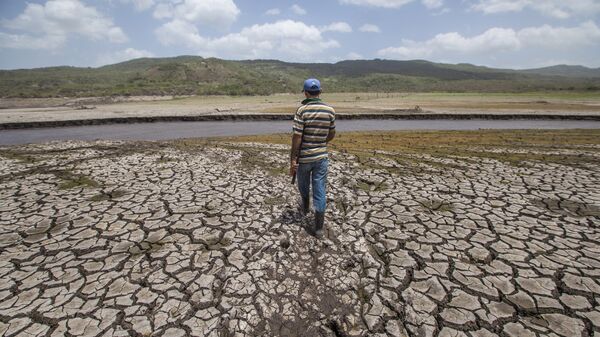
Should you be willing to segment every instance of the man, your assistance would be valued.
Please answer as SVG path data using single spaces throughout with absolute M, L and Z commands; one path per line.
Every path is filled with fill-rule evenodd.
M 297 175 L 298 187 L 302 200 L 302 210 L 305 215 L 310 211 L 310 201 L 309 197 L 311 184 L 312 184 L 315 215 L 315 227 L 313 233 L 317 236 L 321 236 L 323 232 L 324 218 L 326 206 L 326 185 L 328 165 L 327 143 L 335 137 L 335 110 L 323 102 L 319 97 L 321 93 L 321 85 L 319 80 L 312 78 L 305 80 L 303 90 L 305 97 L 295 115 L 293 127 L 290 173 L 291 176 Z

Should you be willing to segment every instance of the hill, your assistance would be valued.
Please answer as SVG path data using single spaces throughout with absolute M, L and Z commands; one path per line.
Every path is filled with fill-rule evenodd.
M 525 70 L 522 71 L 522 73 L 543 75 L 548 76 L 561 76 L 565 77 L 586 78 L 596 78 L 600 77 L 600 68 L 593 69 L 588 67 L 567 65 L 557 65 L 555 66 Z
M 380 60 L 358 60 L 333 63 L 289 63 L 276 60 L 255 60 L 233 61 L 195 56 L 181 56 L 169 58 L 142 58 L 96 68 L 56 67 L 0 71 L 0 97 L 70 97 L 128 95 L 186 95 L 193 94 L 260 95 L 289 92 L 298 92 L 303 79 L 313 76 L 321 79 L 325 90 L 332 92 L 392 92 L 396 91 L 419 92 L 443 91 L 448 92 L 519 92 L 549 90 L 600 90 L 600 69 L 591 69 L 583 67 L 563 66 L 526 70 L 495 69 L 467 64 L 449 64 L 435 63 L 422 60 L 404 61 Z

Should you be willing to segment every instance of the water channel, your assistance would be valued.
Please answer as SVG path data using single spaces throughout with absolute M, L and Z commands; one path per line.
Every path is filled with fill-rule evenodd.
M 0 130 L 0 145 L 12 145 L 62 140 L 165 140 L 183 138 L 232 136 L 291 132 L 291 121 L 204 121 L 200 122 L 167 122 L 97 125 L 5 130 Z M 439 119 L 441 120 L 340 120 L 336 122 L 338 131 L 403 130 L 467 130 L 490 129 L 600 129 L 600 121 L 572 120 L 491 120 L 487 119 L 463 120 Z

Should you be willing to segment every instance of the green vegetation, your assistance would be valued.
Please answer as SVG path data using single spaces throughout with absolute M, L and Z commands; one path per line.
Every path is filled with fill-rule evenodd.
M 379 191 L 384 191 L 388 189 L 389 188 L 388 184 L 382 181 L 380 182 L 375 182 L 365 179 L 359 179 L 356 186 L 358 189 L 367 192 L 372 191 L 376 192 Z
M 286 200 L 283 197 L 279 196 L 273 196 L 271 197 L 266 197 L 264 201 L 265 205 L 271 206 L 284 204 Z
M 444 201 L 438 200 L 423 200 L 421 201 L 417 201 L 422 207 L 423 209 L 428 211 L 431 212 L 440 212 L 449 211 L 453 209 L 453 208 L 452 204 Z
M 157 159 L 157 163 L 160 164 L 164 164 L 169 162 L 176 161 L 176 159 L 166 156 L 162 154 L 161 154 L 160 158 Z
M 143 58 L 97 68 L 57 67 L 0 71 L 0 96 L 5 97 L 72 97 L 128 95 L 266 95 L 276 93 L 295 93 L 305 77 L 314 76 L 321 78 L 325 89 L 329 92 L 509 92 L 552 91 L 600 92 L 600 70 L 565 66 L 519 71 L 481 67 L 465 64 L 453 65 L 419 61 L 364 60 L 339 62 L 334 64 L 322 63 L 288 63 L 272 60 L 232 61 L 194 56 L 181 56 L 172 58 Z
M 0 157 L 2 157 L 6 159 L 19 161 L 19 162 L 27 164 L 32 164 L 37 162 L 38 158 L 34 157 L 34 156 L 17 152 L 8 150 L 0 150 Z
M 99 183 L 86 176 L 82 175 L 78 175 L 66 170 L 58 170 L 50 172 L 60 179 L 64 181 L 59 185 L 59 189 L 69 189 L 77 187 L 93 187 L 95 188 L 100 186 Z
M 257 169 L 263 171 L 272 176 L 283 175 L 287 172 L 287 167 L 283 166 L 283 165 L 266 161 L 264 155 L 260 149 L 256 148 L 241 148 L 237 150 L 242 151 L 241 162 L 241 167 L 250 170 Z
M 370 300 L 372 296 L 371 295 L 365 288 L 365 286 L 361 283 L 359 283 L 356 287 L 356 294 L 361 304 L 364 304 L 369 303 Z

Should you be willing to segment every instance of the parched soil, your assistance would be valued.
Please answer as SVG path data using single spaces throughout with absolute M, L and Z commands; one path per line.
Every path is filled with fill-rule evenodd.
M 343 134 L 331 155 L 325 237 L 320 239 L 309 234 L 312 219 L 297 213 L 297 193 L 286 174 L 289 146 L 275 144 L 280 138 L 262 139 L 263 143 L 235 140 L 184 140 L 169 142 L 64 142 L 0 148 L 0 335 L 63 336 L 233 336 L 594 336 L 600 331 L 600 134 L 594 131 Z

